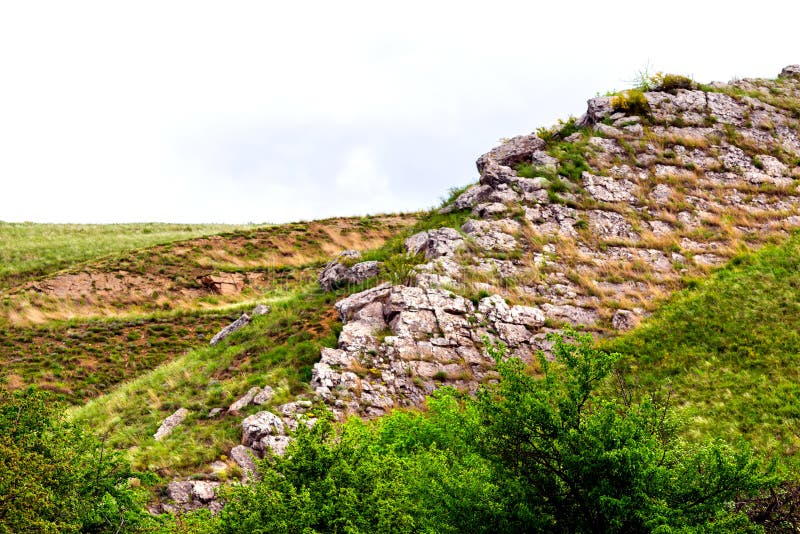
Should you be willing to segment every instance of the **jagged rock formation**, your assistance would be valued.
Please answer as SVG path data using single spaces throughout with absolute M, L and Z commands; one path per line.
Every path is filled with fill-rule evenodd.
M 599 333 L 632 328 L 655 307 L 658 300 L 683 286 L 683 280 L 721 264 L 742 249 L 753 248 L 800 225 L 800 124 L 800 66 L 789 66 L 774 80 L 746 80 L 698 87 L 686 80 L 652 90 L 590 99 L 585 116 L 549 131 L 516 137 L 478 158 L 479 180 L 442 211 L 464 214 L 459 228 L 435 228 L 407 238 L 406 251 L 423 256 L 426 262 L 416 266 L 413 287 L 384 284 L 343 299 L 335 305 L 344 325 L 336 349 L 324 349 L 311 378 L 315 395 L 343 418 L 346 414 L 375 417 L 397 406 L 418 406 L 427 394 L 444 383 L 470 392 L 493 377 L 493 362 L 483 350 L 484 338 L 503 341 L 513 354 L 529 359 L 535 351 L 548 349 L 545 333 L 564 324 L 579 325 Z M 304 419 L 282 406 L 279 416 L 265 411 L 245 419 L 243 447 L 236 455 L 252 450 L 258 457 L 269 449 L 281 453 L 291 426 Z
M 371 261 L 357 262 L 361 257 L 361 253 L 355 250 L 346 250 L 325 266 L 318 277 L 318 282 L 321 288 L 325 291 L 331 291 L 349 285 L 356 285 L 379 275 L 380 267 L 378 261 Z

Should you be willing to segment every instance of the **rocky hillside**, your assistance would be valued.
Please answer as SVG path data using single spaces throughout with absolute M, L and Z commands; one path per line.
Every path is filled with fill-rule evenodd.
M 427 395 L 444 383 L 469 392 L 493 377 L 493 362 L 483 350 L 485 339 L 501 341 L 529 362 L 534 351 L 549 349 L 545 334 L 568 323 L 604 335 L 632 328 L 668 295 L 736 255 L 787 237 L 800 223 L 800 66 L 789 66 L 775 79 L 750 79 L 701 85 L 681 76 L 656 76 L 639 88 L 589 100 L 586 115 L 533 134 L 514 137 L 477 159 L 480 182 L 466 189 L 441 210 L 450 224 L 408 236 L 403 250 L 385 261 L 395 283 L 385 283 L 338 301 L 335 306 L 344 325 L 336 348 L 324 348 L 311 376 L 312 396 L 254 414 L 243 421 L 243 445 L 234 450 L 234 458 L 247 459 L 248 449 L 260 457 L 268 448 L 280 453 L 298 419 L 313 423 L 313 416 L 303 416 L 315 399 L 325 402 L 340 419 L 351 413 L 374 418 L 397 406 L 419 406 Z M 352 257 L 330 263 L 324 277 L 329 285 L 331 272 L 341 272 L 343 284 L 359 265 Z

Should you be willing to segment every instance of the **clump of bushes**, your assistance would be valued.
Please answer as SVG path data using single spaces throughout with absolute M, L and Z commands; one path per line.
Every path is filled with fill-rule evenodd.
M 649 104 L 642 90 L 638 89 L 630 89 L 621 92 L 614 96 L 611 101 L 611 105 L 615 111 L 624 113 L 630 115 L 636 115 L 647 116 L 650 112 Z

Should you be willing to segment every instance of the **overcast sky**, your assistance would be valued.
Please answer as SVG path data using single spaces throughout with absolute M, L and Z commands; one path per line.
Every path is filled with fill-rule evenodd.
M 742 77 L 775 77 L 786 64 L 800 63 L 799 8 L 794 2 L 765 0 L 740 8 L 730 2 L 673 1 L 545 2 L 393 2 L 327 2 L 145 1 L 0 1 L 0 220 L 50 222 L 274 222 L 428 208 L 450 189 L 477 180 L 474 160 L 500 140 L 584 112 L 586 99 L 612 89 L 622 89 L 643 68 L 688 74 L 704 82 Z

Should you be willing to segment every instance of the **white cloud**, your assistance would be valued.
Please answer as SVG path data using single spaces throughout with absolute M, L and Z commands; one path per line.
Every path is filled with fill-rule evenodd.
M 372 149 L 368 146 L 360 145 L 352 148 L 347 155 L 342 166 L 336 175 L 335 180 L 337 186 L 349 193 L 370 194 L 382 194 L 387 193 L 390 181 L 388 175 L 379 167 Z
M 280 220 L 321 215 L 363 213 L 380 204 L 381 209 L 425 207 L 447 190 L 475 178 L 471 161 L 499 140 L 583 111 L 585 100 L 599 91 L 623 87 L 636 70 L 649 63 L 656 69 L 689 73 L 704 81 L 742 76 L 775 76 L 785 64 L 800 62 L 795 29 L 800 7 L 777 0 L 763 0 L 755 10 L 732 10 L 727 3 L 676 0 L 666 5 L 624 0 L 613 6 L 596 2 L 434 2 L 414 0 L 400 4 L 359 1 L 320 2 L 202 1 L 33 1 L 0 3 L 0 219 L 53 221 L 188 220 Z M 262 136 L 278 137 L 283 130 L 315 132 L 323 127 L 361 135 L 338 144 L 316 136 L 293 138 L 289 153 L 260 143 Z M 414 176 L 399 174 L 399 164 L 411 152 L 415 160 Z M 431 143 L 414 145 L 416 132 L 425 132 Z M 348 190 L 332 205 L 325 192 Z M 317 161 L 343 162 L 321 173 Z

